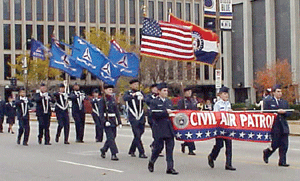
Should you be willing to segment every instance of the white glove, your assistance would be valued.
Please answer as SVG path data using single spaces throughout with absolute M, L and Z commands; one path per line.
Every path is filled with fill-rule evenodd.
M 108 127 L 111 125 L 110 122 L 106 121 L 108 122 L 105 122 L 105 126 Z
M 122 129 L 120 128 L 122 128 L 122 124 L 121 124 L 117 126 L 119 127 L 118 128 Z

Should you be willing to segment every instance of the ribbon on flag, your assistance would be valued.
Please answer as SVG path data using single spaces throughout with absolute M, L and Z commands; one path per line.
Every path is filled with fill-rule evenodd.
M 270 142 L 271 140 L 270 132 L 274 121 L 277 115 L 278 114 L 272 113 L 259 113 L 255 112 L 251 113 L 247 112 L 229 112 L 223 111 L 219 112 L 207 111 L 179 110 L 174 112 L 175 116 L 171 117 L 176 138 L 178 140 L 191 142 L 192 141 L 199 141 L 206 140 L 214 138 L 222 138 L 242 141 L 261 142 Z

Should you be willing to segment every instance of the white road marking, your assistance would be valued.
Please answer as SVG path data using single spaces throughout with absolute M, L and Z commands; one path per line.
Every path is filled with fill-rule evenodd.
M 74 165 L 87 167 L 92 168 L 103 170 L 111 171 L 121 173 L 125 172 L 124 171 L 113 169 L 101 167 L 90 165 L 78 163 L 72 162 L 61 160 L 56 160 L 59 162 L 70 164 Z

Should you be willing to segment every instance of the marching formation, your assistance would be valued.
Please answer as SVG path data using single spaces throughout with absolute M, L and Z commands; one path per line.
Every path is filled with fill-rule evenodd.
M 99 89 L 94 89 L 92 93 L 92 98 L 86 97 L 84 93 L 80 91 L 80 86 L 76 82 L 73 86 L 73 91 L 69 94 L 66 93 L 66 87 L 63 83 L 59 85 L 59 90 L 52 94 L 48 93 L 45 84 L 41 84 L 40 88 L 32 98 L 27 97 L 24 88 L 21 88 L 16 99 L 9 97 L 7 103 L 1 100 L 1 106 L 0 113 L 7 115 L 8 132 L 14 133 L 12 126 L 15 122 L 16 115 L 19 123 L 19 129 L 17 137 L 17 144 L 22 144 L 27 147 L 30 131 L 30 123 L 29 112 L 34 102 L 36 105 L 36 114 L 39 125 L 38 138 L 38 143 L 42 144 L 44 138 L 44 145 L 51 145 L 49 128 L 52 109 L 51 106 L 53 103 L 58 125 L 54 142 L 58 142 L 63 128 L 64 130 L 64 144 L 70 144 L 69 139 L 70 124 L 69 111 L 69 107 L 71 107 L 72 115 L 75 122 L 76 136 L 75 142 L 80 143 L 84 143 L 85 110 L 84 101 L 86 100 L 90 101 L 92 108 L 92 114 L 95 124 L 96 142 L 103 142 L 103 132 L 105 132 L 106 138 L 104 145 L 100 150 L 100 155 L 104 160 L 109 149 L 111 153 L 111 160 L 118 161 L 117 153 L 119 152 L 116 141 L 117 132 L 117 128 L 122 126 L 119 108 L 115 96 L 113 85 L 104 84 L 102 88 L 103 92 L 100 97 L 100 93 Z M 151 85 L 151 93 L 146 95 L 139 89 L 140 85 L 137 79 L 130 80 L 130 89 L 123 96 L 128 112 L 128 119 L 131 126 L 134 137 L 127 153 L 132 157 L 136 157 L 136 149 L 139 153 L 139 158 L 147 159 L 142 141 L 142 136 L 145 130 L 146 116 L 152 130 L 153 142 L 150 146 L 152 150 L 148 164 L 148 170 L 154 173 L 154 164 L 165 147 L 167 166 L 166 173 L 175 175 L 179 173 L 174 168 L 174 161 L 173 154 L 175 142 L 175 137 L 171 117 L 174 113 L 174 109 L 172 101 L 168 97 L 168 85 L 165 83 L 155 84 Z M 288 139 L 289 129 L 286 118 L 290 113 L 284 109 L 288 109 L 288 103 L 281 99 L 282 94 L 280 85 L 275 85 L 273 89 L 273 96 L 266 96 L 263 102 L 264 109 L 273 110 L 278 114 L 273 125 L 271 132 L 272 142 L 270 148 L 263 150 L 263 161 L 268 164 L 268 159 L 279 147 L 279 166 L 288 167 L 286 160 L 286 155 L 288 148 Z M 225 143 L 226 149 L 225 153 L 226 157 L 225 169 L 233 171 L 237 169 L 232 166 L 232 139 L 216 138 L 216 143 L 208 157 L 208 165 L 214 169 L 214 163 Z M 213 106 L 213 111 L 232 111 L 230 102 L 228 100 L 228 87 L 222 87 L 219 91 L 218 95 L 219 99 Z M 178 103 L 177 110 L 198 110 L 196 101 L 192 100 L 192 87 L 186 87 L 183 91 L 185 96 Z M 196 155 L 194 151 L 196 148 L 194 142 L 185 142 L 181 144 L 181 150 L 184 154 L 186 145 L 189 151 L 189 155 Z M 3 128 L 2 121 L 0 130 L 3 134 Z M 148 105 L 148 109 L 144 109 L 144 105 Z

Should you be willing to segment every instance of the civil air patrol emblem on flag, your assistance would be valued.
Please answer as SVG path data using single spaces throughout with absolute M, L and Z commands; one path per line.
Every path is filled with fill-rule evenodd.
M 176 114 L 173 120 L 174 120 L 173 122 L 175 126 L 179 129 L 183 129 L 187 127 L 189 124 L 189 119 L 187 115 L 183 113 L 178 113 L 180 114 Z
M 111 76 L 111 73 L 110 64 L 108 63 L 104 65 L 101 70 L 107 74 L 107 75 Z
M 193 47 L 195 52 L 203 49 L 204 45 L 204 41 L 200 34 L 196 32 L 192 32 L 193 43 Z
M 128 59 L 126 55 L 125 54 L 117 64 L 122 66 L 126 68 L 128 68 Z

